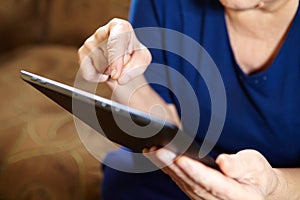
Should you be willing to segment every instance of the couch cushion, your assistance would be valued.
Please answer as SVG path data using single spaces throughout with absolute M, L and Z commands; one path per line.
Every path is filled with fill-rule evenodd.
M 19 70 L 24 69 L 56 80 L 73 86 L 74 78 L 78 70 L 76 48 L 63 46 L 51 45 L 44 46 L 28 46 L 17 49 L 0 57 L 0 92 L 1 90 L 0 118 L 0 199 L 16 199 L 20 200 L 35 199 L 62 199 L 66 200 L 87 199 L 100 199 L 100 184 L 102 175 L 100 168 L 101 163 L 90 154 L 85 147 L 77 134 L 72 116 L 43 95 L 21 80 L 19 76 Z M 99 88 L 100 95 L 110 97 L 110 92 L 105 85 L 100 85 Z M 98 140 L 97 144 L 100 145 L 99 152 L 104 158 L 105 154 L 101 149 L 106 146 Z
M 91 34 L 100 26 L 104 25 L 111 19 L 115 17 L 124 18 L 126 19 L 128 14 L 130 0 L 64 0 L 51 0 L 51 8 L 49 12 L 48 25 L 47 40 L 53 42 L 73 44 L 78 46 L 82 44 L 87 37 Z
M 111 18 L 116 17 L 127 18 L 130 0 L 45 0 L 23 0 L 19 1 L 15 0 L 0 0 L 0 35 L 1 41 L 0 52 L 2 52 L 16 47 L 21 45 L 33 43 L 56 43 L 80 46 L 89 35 L 95 31 L 97 27 L 104 24 Z

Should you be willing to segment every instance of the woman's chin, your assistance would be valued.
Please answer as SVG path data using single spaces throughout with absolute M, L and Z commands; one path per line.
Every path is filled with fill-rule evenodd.
M 261 0 L 219 0 L 222 4 L 225 7 L 230 9 L 239 10 L 245 10 L 252 9 L 258 7 L 261 2 Z

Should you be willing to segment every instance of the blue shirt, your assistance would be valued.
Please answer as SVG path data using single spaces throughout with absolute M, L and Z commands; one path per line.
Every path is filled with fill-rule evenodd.
M 251 75 L 244 74 L 236 62 L 229 42 L 224 15 L 224 10 L 218 0 L 136 0 L 132 2 L 130 20 L 135 28 L 144 27 L 161 27 L 175 30 L 192 38 L 203 46 L 216 64 L 224 82 L 227 100 L 227 109 L 225 123 L 220 137 L 211 154 L 215 156 L 221 153 L 235 153 L 244 149 L 255 149 L 262 153 L 273 167 L 300 167 L 300 119 L 299 115 L 300 109 L 300 35 L 300 14 L 298 9 L 294 21 L 278 54 L 267 70 Z M 188 199 L 166 175 L 159 171 L 149 173 L 135 174 L 120 172 L 108 167 L 104 167 L 105 176 L 103 186 L 104 199 Z M 153 62 L 164 64 L 181 73 L 190 83 L 197 96 L 201 115 L 196 139 L 200 141 L 205 137 L 211 117 L 211 103 L 209 94 L 204 80 L 194 71 L 186 60 L 172 53 L 157 49 L 152 49 Z M 164 87 L 153 85 L 154 89 L 169 103 L 175 104 L 181 116 L 180 105 L 175 94 Z M 134 166 L 133 158 L 125 158 L 117 151 L 108 155 L 108 159 L 119 160 L 123 165 Z M 178 82 L 167 72 L 160 72 L 166 80 L 169 88 L 180 90 Z M 147 46 L 147 38 L 142 35 L 138 35 L 141 41 Z M 177 43 L 171 39 L 165 38 L 164 45 L 172 45 L 167 42 Z M 184 91 L 179 91 L 180 94 L 185 95 Z M 112 195 L 109 191 L 114 191 Z

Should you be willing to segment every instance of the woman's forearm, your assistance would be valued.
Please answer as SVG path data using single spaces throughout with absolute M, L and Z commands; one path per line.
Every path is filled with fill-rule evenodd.
M 108 84 L 112 90 L 112 99 L 122 104 L 127 105 L 138 110 L 148 113 L 157 117 L 173 123 L 180 127 L 180 122 L 175 106 L 172 104 L 167 104 L 151 87 L 146 80 L 144 76 L 141 76 L 131 81 L 125 85 L 120 85 L 115 81 L 109 81 Z

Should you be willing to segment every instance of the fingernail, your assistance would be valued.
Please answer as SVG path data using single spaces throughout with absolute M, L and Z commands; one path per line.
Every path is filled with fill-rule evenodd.
M 152 152 L 156 151 L 158 148 L 156 146 L 152 146 L 154 147 L 151 147 L 149 151 Z
M 117 73 L 117 70 L 115 69 L 113 69 L 110 74 L 111 76 L 111 78 L 116 79 L 119 77 L 116 77 Z
M 98 82 L 102 83 L 100 82 L 106 82 L 109 78 L 109 76 L 108 75 L 100 74 L 97 81 Z
M 168 163 L 174 162 L 172 161 L 176 158 L 176 154 L 170 151 L 166 150 L 162 150 L 158 152 L 157 155 L 158 159 L 165 163 L 170 164 Z
M 216 163 L 220 166 L 224 167 L 222 168 L 229 166 L 234 160 L 232 159 L 235 159 L 231 156 L 227 154 L 221 154 L 221 156 L 220 154 L 216 160 Z
M 124 66 L 127 65 L 127 64 L 129 61 L 131 57 L 129 54 L 125 54 L 123 61 L 124 59 L 123 63 L 124 61 Z
M 142 153 L 147 154 L 145 153 L 149 153 L 149 149 L 148 148 L 144 148 L 142 151 Z

